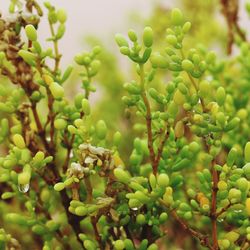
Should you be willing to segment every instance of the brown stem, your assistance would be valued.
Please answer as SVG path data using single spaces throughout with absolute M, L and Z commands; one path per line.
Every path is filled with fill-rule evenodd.
M 100 238 L 99 232 L 97 226 L 97 220 L 95 216 L 91 216 L 91 223 L 93 227 L 95 235 L 95 238 L 96 240 L 99 244 L 100 249 L 102 250 L 104 249 L 101 241 L 101 236 Z
M 160 159 L 161 158 L 164 146 L 169 136 L 169 132 L 167 127 L 166 130 L 163 140 L 162 138 L 162 140 L 158 149 L 158 151 L 157 155 L 155 159 L 155 163 L 153 163 L 157 166 L 155 167 L 158 168 L 158 166 Z
M 80 227 L 80 222 L 82 219 L 82 217 L 78 216 L 75 215 L 69 212 L 68 208 L 70 205 L 70 201 L 71 201 L 67 194 L 66 190 L 65 189 L 60 192 L 62 204 L 63 204 L 65 211 L 67 215 L 68 221 L 76 235 L 77 239 L 81 246 L 82 246 L 82 242 L 80 238 L 79 239 L 79 234 L 83 232 L 82 231 Z
M 74 183 L 72 186 L 72 199 L 75 200 L 80 200 L 79 193 L 79 184 L 78 183 Z
M 89 176 L 85 178 L 84 179 L 85 185 L 87 193 L 87 200 L 86 198 L 87 203 L 90 203 L 91 202 L 93 197 L 92 196 L 92 191 L 93 193 L 92 186 L 90 181 L 90 177 Z
M 233 43 L 235 42 L 235 32 L 240 36 L 243 41 L 246 41 L 246 36 L 242 31 L 240 27 L 238 22 L 239 2 L 238 0 L 233 1 L 225 0 L 220 0 L 220 1 L 222 8 L 222 12 L 226 20 L 228 28 L 228 36 L 227 53 L 231 55 Z
M 150 104 L 147 97 L 145 90 L 145 82 L 144 69 L 143 64 L 140 64 L 140 72 L 141 96 L 143 100 L 144 104 L 146 108 L 146 123 L 147 129 L 148 143 L 148 147 L 150 154 L 150 158 L 153 169 L 153 172 L 156 176 L 157 170 L 157 166 L 155 163 L 155 153 L 153 147 L 153 143 L 152 128 L 152 124 L 151 109 Z
M 55 130 L 54 126 L 55 114 L 53 110 L 53 107 L 54 99 L 49 89 L 50 88 L 46 88 L 48 99 L 48 109 L 49 107 L 48 119 L 50 122 L 50 152 L 54 153 L 55 152 L 54 137 Z
M 67 153 L 65 161 L 62 168 L 64 173 L 67 171 L 68 166 L 70 159 L 70 155 L 72 147 L 74 141 L 75 135 L 72 135 L 72 137 L 69 143 L 67 137 L 65 137 L 65 142 L 67 146 Z
M 215 161 L 213 159 L 212 164 L 212 177 L 213 181 L 212 192 L 212 199 L 210 216 L 212 224 L 212 236 L 213 246 L 214 250 L 218 250 L 219 249 L 218 245 L 217 230 L 217 216 L 216 212 L 217 204 L 216 200 L 217 196 L 218 188 L 218 182 L 219 178 L 218 177 L 218 173 L 214 166 L 215 165 Z
M 43 144 L 44 144 L 45 148 L 49 148 L 49 146 L 45 136 L 45 132 L 43 128 L 42 129 L 42 125 L 39 117 L 37 112 L 36 105 L 36 104 L 32 102 L 31 107 L 31 108 L 35 121 L 38 131 L 38 134 L 42 140 Z
M 176 212 L 175 210 L 171 210 L 170 212 L 173 217 L 181 226 L 184 230 L 185 230 L 195 238 L 196 238 L 200 241 L 201 245 L 205 246 L 210 249 L 212 250 L 216 250 L 210 245 L 209 241 L 208 236 L 204 235 L 199 232 L 198 232 L 193 229 L 180 218 L 179 217 Z M 163 205 L 168 209 L 169 209 L 168 205 L 163 201 L 165 200 L 159 199 L 159 202 Z
M 226 207 L 222 208 L 218 213 L 217 211 L 216 218 L 217 218 L 221 215 L 228 210 L 228 207 L 229 209 L 232 205 L 232 203 L 229 203 Z

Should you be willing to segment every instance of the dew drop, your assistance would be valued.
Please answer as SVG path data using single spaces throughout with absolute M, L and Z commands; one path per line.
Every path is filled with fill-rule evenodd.
M 18 185 L 18 190 L 23 193 L 24 193 L 28 192 L 30 185 L 28 184 L 22 184 Z
M 140 208 L 135 207 L 130 209 L 134 210 L 132 211 L 136 211 Z
M 244 212 L 240 209 L 238 210 L 234 210 L 235 213 L 239 213 Z
M 225 220 L 222 218 L 221 218 L 217 220 L 219 221 L 217 222 L 221 223 Z

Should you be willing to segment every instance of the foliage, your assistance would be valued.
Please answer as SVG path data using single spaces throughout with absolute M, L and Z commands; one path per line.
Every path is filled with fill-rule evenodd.
M 213 52 L 200 45 L 195 48 L 184 43 L 192 29 L 191 22 L 185 21 L 182 12 L 176 8 L 171 11 L 171 18 L 166 33 L 166 42 L 155 46 L 153 28 L 146 26 L 140 39 L 135 30 L 129 29 L 128 38 L 118 33 L 115 38 L 121 53 L 128 58 L 135 70 L 133 78 L 123 85 L 126 95 L 121 98 L 126 109 L 126 118 L 133 116 L 121 130 L 129 128 L 126 134 L 114 130 L 118 125 L 111 128 L 114 114 L 97 112 L 99 121 L 94 117 L 89 97 L 96 90 L 93 84 L 93 78 L 97 77 L 99 82 L 104 82 L 107 100 L 118 93 L 114 98 L 116 102 L 121 92 L 120 85 L 108 91 L 116 81 L 120 83 L 123 77 L 106 52 L 102 55 L 100 46 L 95 46 L 91 51 L 78 53 L 74 58 L 77 67 L 69 66 L 63 71 L 60 65 L 61 56 L 58 45 L 64 34 L 67 16 L 64 10 L 55 8 L 49 2 L 45 3 L 51 35 L 47 40 L 53 44 L 53 50 L 43 48 L 39 41 L 38 27 L 44 11 L 35 1 L 26 1 L 25 7 L 20 1 L 11 1 L 9 18 L 0 18 L 0 63 L 1 75 L 0 98 L 1 124 L 0 137 L 3 155 L 0 159 L 0 183 L 1 191 L 0 212 L 0 249 L 58 249 L 94 249 L 139 250 L 170 249 L 248 249 L 250 245 L 250 189 L 249 92 L 249 69 L 250 47 L 243 36 L 235 34 L 234 41 L 239 48 L 239 54 L 222 60 Z M 81 91 L 71 100 L 65 96 L 65 83 L 75 68 L 80 70 Z M 133 145 L 126 145 L 130 148 L 129 158 L 123 146 L 129 142 L 128 136 L 133 137 Z M 116 108 L 115 114 L 121 111 L 120 103 Z M 115 72 L 109 74 L 109 67 Z M 101 72 L 102 62 L 105 71 Z M 20 35 L 25 32 L 25 39 Z M 124 117 L 118 121 L 125 121 Z

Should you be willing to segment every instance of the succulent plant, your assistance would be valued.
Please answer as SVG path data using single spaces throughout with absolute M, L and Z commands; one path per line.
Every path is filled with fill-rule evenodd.
M 91 93 L 96 91 L 93 81 L 102 67 L 101 47 L 95 46 L 92 50 L 79 53 L 74 58 L 77 67 L 70 65 L 63 71 L 60 64 L 61 56 L 58 45 L 66 30 L 67 15 L 63 9 L 57 9 L 49 2 L 44 2 L 51 34 L 47 41 L 52 43 L 54 49 L 44 49 L 39 40 L 39 24 L 44 11 L 36 1 L 27 0 L 25 5 L 20 1 L 10 1 L 10 18 L 0 17 L 0 71 L 3 82 L 0 86 L 0 140 L 1 144 L 0 175 L 1 198 L 0 203 L 0 249 L 94 249 L 138 250 L 173 249 L 250 249 L 250 138 L 249 67 L 250 49 L 249 44 L 239 30 L 235 31 L 233 42 L 240 48 L 238 54 L 224 59 L 200 45 L 192 49 L 192 44 L 185 45 L 185 41 L 192 29 L 192 25 L 181 11 L 175 7 L 171 12 L 170 24 L 167 29 L 165 42 L 160 46 L 155 45 L 153 29 L 149 26 L 145 27 L 140 36 L 131 28 L 126 36 L 117 33 L 115 40 L 121 52 L 130 61 L 135 73 L 123 86 L 126 93 L 121 99 L 129 122 L 124 126 L 136 128 L 124 136 L 123 131 L 115 131 L 108 126 L 112 122 L 99 111 L 97 120 L 93 115 L 92 104 L 89 99 Z M 80 70 L 81 90 L 72 100 L 64 94 L 67 90 L 64 84 L 75 69 Z M 134 143 L 129 144 L 129 158 L 122 145 L 129 143 L 128 134 Z M 23 30 L 26 37 L 20 36 Z

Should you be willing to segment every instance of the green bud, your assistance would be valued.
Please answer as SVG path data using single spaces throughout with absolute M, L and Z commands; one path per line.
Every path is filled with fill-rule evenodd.
M 78 109 L 82 108 L 82 100 L 84 99 L 84 95 L 81 93 L 80 93 L 76 95 L 74 99 L 74 103 L 76 108 Z
M 55 38 L 58 40 L 62 38 L 66 30 L 66 28 L 64 24 L 60 24 L 57 30 L 57 32 Z
M 161 55 L 157 53 L 156 55 L 156 53 L 152 55 L 150 59 L 151 63 L 154 68 L 159 68 L 163 69 L 168 68 L 169 64 L 169 63 L 166 58 Z
M 6 216 L 6 220 L 9 222 L 14 223 L 20 225 L 25 225 L 26 227 L 27 223 L 27 218 L 24 217 L 24 216 L 14 213 L 8 213 Z
M 187 211 L 189 212 L 185 212 L 183 216 L 184 218 L 184 219 L 188 220 L 192 219 L 193 216 L 191 211 Z
M 168 114 L 172 117 L 176 117 L 177 113 L 179 112 L 179 108 L 174 101 L 171 101 L 168 106 L 168 110 L 167 108 Z
M 137 40 L 137 36 L 135 31 L 131 29 L 128 31 L 128 35 L 129 39 L 133 42 L 136 42 Z
M 137 208 L 141 206 L 142 204 L 139 200 L 135 199 L 129 199 L 129 204 L 128 202 L 129 207 L 133 209 L 133 208 Z
M 42 202 L 47 203 L 49 202 L 51 197 L 50 192 L 48 188 L 43 188 L 41 191 L 40 197 Z
M 83 206 L 78 206 L 75 210 L 75 214 L 79 216 L 85 216 L 88 212 L 87 208 Z
M 234 129 L 238 127 L 240 122 L 240 119 L 237 117 L 235 117 L 226 125 L 224 130 L 227 131 L 233 130 Z
M 52 82 L 49 86 L 49 88 L 52 94 L 55 99 L 59 99 L 64 97 L 64 88 L 62 86 L 55 82 Z
M 113 140 L 114 141 L 114 145 L 117 147 L 120 145 L 121 141 L 121 137 L 122 137 L 120 132 L 118 131 L 116 132 L 115 132 Z
M 250 142 L 247 142 L 245 146 L 244 151 L 245 160 L 246 162 L 250 162 Z
M 194 67 L 193 63 L 189 60 L 188 59 L 184 59 L 182 62 L 182 66 L 183 70 L 188 71 L 186 72 L 191 72 L 194 68 Z
M 146 219 L 144 215 L 142 214 L 138 214 L 136 217 L 136 223 L 140 225 L 144 225 L 146 223 Z
M 1 197 L 3 200 L 8 199 L 9 199 L 15 196 L 15 193 L 13 192 L 4 192 L 1 196 Z
M 229 191 L 228 197 L 230 200 L 235 199 L 237 201 L 239 201 L 241 197 L 241 191 L 235 188 L 231 188 Z
M 13 141 L 16 146 L 21 149 L 24 149 L 26 146 L 24 139 L 22 136 L 23 135 L 17 134 L 16 133 L 13 137 Z
M 196 142 L 194 141 L 189 144 L 189 149 L 190 149 L 192 153 L 197 153 L 200 149 L 200 145 Z
M 154 243 L 150 245 L 147 249 L 148 250 L 158 250 L 159 249 L 157 245 L 157 244 Z
M 126 171 L 120 168 L 116 168 L 115 170 L 114 168 L 114 174 L 117 179 L 121 182 L 125 184 L 128 184 L 129 183 L 131 178 L 130 174 Z
M 224 237 L 232 243 L 233 243 L 238 240 L 238 239 L 240 235 L 239 233 L 232 231 L 230 232 L 228 232 Z
M 161 223 L 165 223 L 166 222 L 168 218 L 168 214 L 165 212 L 164 212 L 160 214 L 159 218 L 159 222 Z
M 209 51 L 206 57 L 206 61 L 209 65 L 210 64 L 214 63 L 216 59 L 216 55 L 214 51 L 210 51 L 210 53 Z
M 107 132 L 107 128 L 106 124 L 103 120 L 99 120 L 96 125 L 96 132 L 98 139 L 102 140 L 105 139 Z
M 218 112 L 216 115 L 216 119 L 217 125 L 218 123 L 221 127 L 225 127 L 224 126 L 226 122 L 226 117 L 224 113 L 222 112 Z
M 100 54 L 101 51 L 101 47 L 99 46 L 95 46 L 93 49 L 93 53 L 96 55 Z
M 191 207 L 186 203 L 182 202 L 181 204 L 180 202 L 179 208 L 180 210 L 185 211 L 190 211 L 191 209 Z
M 18 184 L 20 185 L 24 185 L 29 184 L 30 180 L 30 176 L 31 177 L 29 173 L 27 173 L 23 172 L 23 173 L 18 174 Z
M 228 186 L 226 182 L 222 180 L 221 179 L 218 183 L 218 188 L 220 191 L 227 190 Z
M 101 63 L 100 61 L 95 59 L 96 60 L 93 60 L 90 64 L 90 68 L 91 66 L 90 70 L 90 74 L 91 76 L 95 76 L 98 72 L 100 68 L 101 64 Z
M 44 226 L 40 225 L 36 224 L 38 225 L 34 225 L 32 228 L 32 232 L 36 233 L 34 234 L 42 235 L 46 233 L 46 228 Z
M 29 24 L 25 26 L 25 28 L 26 36 L 27 36 L 29 40 L 33 42 L 37 40 L 37 32 L 33 25 Z
M 73 66 L 71 65 L 69 65 L 65 71 L 60 82 L 62 83 L 66 81 L 69 77 L 73 70 Z
M 161 174 L 159 174 L 157 178 L 157 182 L 159 186 L 164 188 L 168 186 L 169 184 L 169 178 L 167 174 L 163 173 Z
M 55 222 L 54 220 L 50 220 L 46 222 L 46 226 L 49 230 L 53 232 L 54 231 L 58 230 L 60 228 L 60 224 Z
M 36 55 L 28 51 L 24 50 L 19 50 L 18 55 L 23 58 L 24 61 L 28 64 L 32 66 L 35 66 L 36 65 L 36 61 L 37 59 Z
M 149 177 L 149 182 L 152 189 L 154 189 L 156 186 L 156 179 L 155 175 L 151 173 Z
M 178 88 L 183 95 L 187 95 L 188 93 L 188 89 L 185 85 L 185 84 L 181 82 L 178 84 Z
M 177 42 L 177 39 L 175 35 L 167 35 L 166 39 L 168 43 L 174 46 L 176 46 Z
M 141 93 L 141 88 L 135 83 L 126 83 L 122 86 L 124 86 L 124 90 L 125 89 L 131 94 L 137 95 Z
M 190 164 L 190 160 L 189 160 L 185 158 L 181 160 L 174 165 L 172 166 L 172 170 L 173 172 L 183 170 L 181 169 L 187 168 Z
M 9 124 L 8 119 L 4 118 L 1 120 L 1 132 L 0 130 L 1 136 L 6 137 L 8 135 L 9 131 Z
M 90 115 L 90 105 L 88 100 L 84 98 L 83 100 L 82 98 L 82 104 L 81 102 L 82 106 L 82 110 L 86 116 Z
M 227 165 L 230 167 L 232 167 L 236 159 L 237 155 L 237 150 L 236 148 L 232 148 L 229 152 L 227 158 Z
M 63 190 L 65 188 L 65 184 L 62 182 L 60 182 L 54 185 L 54 190 L 59 192 Z
M 125 239 L 124 242 L 126 250 L 134 250 L 134 246 L 131 240 L 129 239 Z
M 248 180 L 247 179 L 242 177 L 243 178 L 238 179 L 236 182 L 238 188 L 243 192 L 244 192 L 248 189 L 249 183 L 248 185 Z
M 95 243 L 90 240 L 85 240 L 84 242 L 84 246 L 86 249 L 87 250 L 93 250 L 97 249 L 95 244 L 93 244 Z
M 211 91 L 211 86 L 209 82 L 210 81 L 204 80 L 200 82 L 199 89 L 200 90 L 199 93 L 201 97 L 205 97 L 209 95 Z
M 63 119 L 57 119 L 54 121 L 54 125 L 57 130 L 64 130 L 67 126 L 67 121 Z
M 228 249 L 230 246 L 230 241 L 226 239 L 221 239 L 223 240 L 218 240 L 218 242 L 220 249 Z
M 151 27 L 145 27 L 143 33 L 143 42 L 146 47 L 151 47 L 153 43 L 153 31 Z
M 184 33 L 188 33 L 191 28 L 191 23 L 189 22 L 185 22 L 182 28 L 182 30 Z
M 244 173 L 247 177 L 248 178 L 250 178 L 250 163 L 248 163 L 244 165 L 243 169 Z
M 128 43 L 124 36 L 120 34 L 116 34 L 115 37 L 116 43 L 117 43 L 119 47 L 124 47 L 122 46 L 129 47 Z
M 121 240 L 116 240 L 114 243 L 114 249 L 117 250 L 123 250 L 125 247 L 124 242 Z
M 145 196 L 144 192 L 140 191 L 136 191 L 134 194 L 135 199 L 136 199 L 142 203 L 146 204 L 147 203 L 151 200 L 150 199 L 146 194 Z
M 121 54 L 126 55 L 128 55 L 126 56 L 130 55 L 130 50 L 127 46 L 124 46 L 120 47 L 120 50 Z
M 63 9 L 59 9 L 57 12 L 57 17 L 59 22 L 61 23 L 65 23 L 67 19 L 67 15 L 65 10 Z
M 85 65 L 85 58 L 83 54 L 81 53 L 77 54 L 74 58 L 75 62 L 79 65 Z
M 172 24 L 177 26 L 182 25 L 183 21 L 183 15 L 181 11 L 177 8 L 174 8 L 171 13 L 171 20 Z
M 226 98 L 226 93 L 224 88 L 223 87 L 219 87 L 216 92 L 216 101 L 221 107 L 224 103 Z
M 182 120 L 181 120 L 177 122 L 174 129 L 175 133 L 175 137 L 178 138 L 180 138 L 184 136 L 184 131 L 185 133 L 184 128 L 185 130 L 184 125 Z

